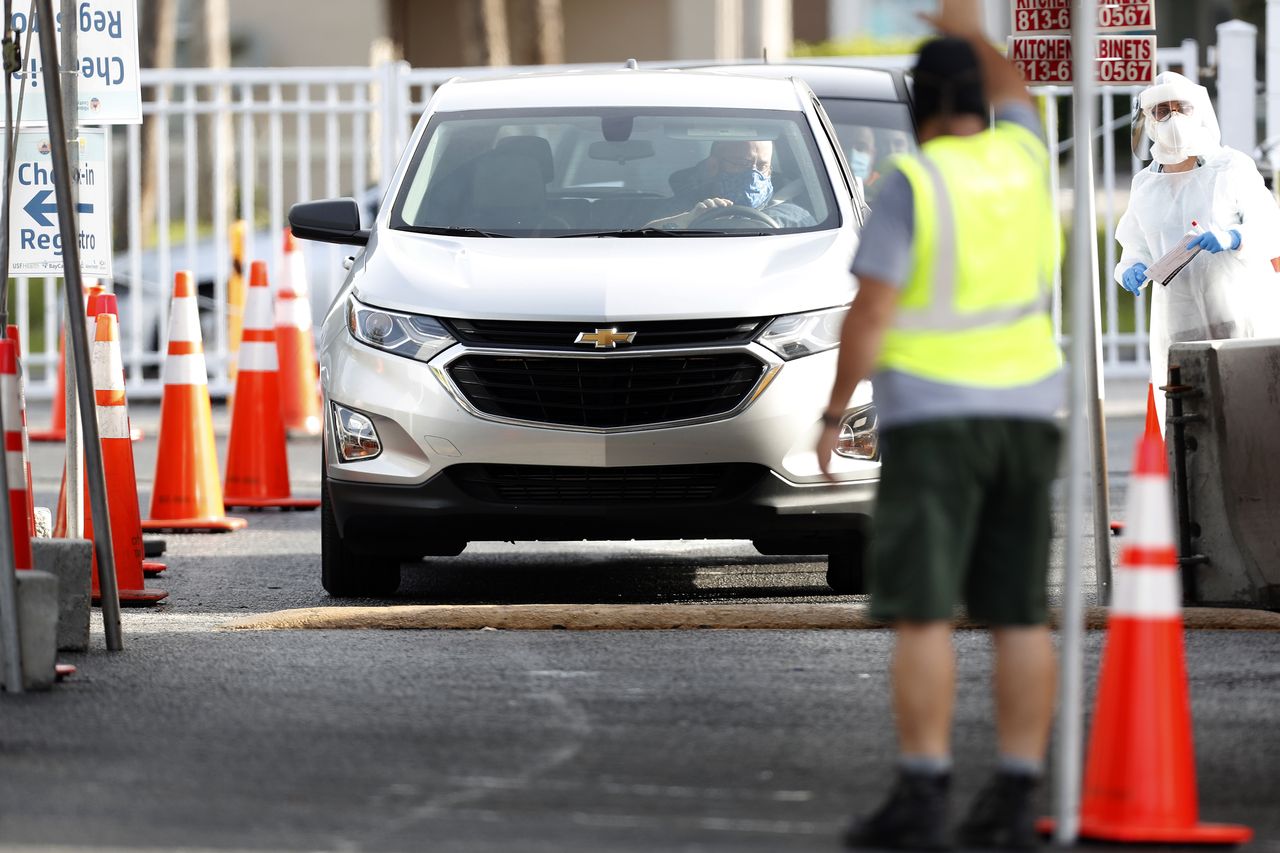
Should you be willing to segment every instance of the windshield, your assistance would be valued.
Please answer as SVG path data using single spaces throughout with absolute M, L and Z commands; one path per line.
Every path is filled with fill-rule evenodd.
M 917 148 L 916 138 L 909 109 L 905 104 L 894 102 L 858 100 L 843 98 L 825 97 L 820 99 L 831 121 L 852 172 L 863 183 L 864 193 L 869 202 L 873 201 L 878 188 L 877 183 L 886 171 L 885 159 L 894 154 L 915 152 Z
M 734 236 L 787 233 L 839 227 L 841 221 L 826 168 L 819 154 L 808 122 L 801 112 L 712 109 L 518 109 L 445 113 L 433 116 L 412 158 L 390 217 L 393 229 L 501 237 L 642 236 Z

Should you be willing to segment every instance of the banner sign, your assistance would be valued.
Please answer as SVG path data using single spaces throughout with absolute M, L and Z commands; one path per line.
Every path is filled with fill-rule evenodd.
M 1097 37 L 1095 81 L 1102 85 L 1152 85 L 1156 72 L 1156 37 L 1152 35 L 1110 35 Z M 1067 36 L 1022 36 L 1010 38 L 1008 57 L 1021 71 L 1028 84 L 1070 85 L 1073 81 L 1071 39 Z
M 14 187 L 9 230 L 11 274 L 15 276 L 63 276 L 64 265 L 49 134 L 44 130 L 21 130 L 17 136 Z M 78 243 L 82 275 L 110 278 L 112 255 L 111 224 L 111 197 L 108 171 L 109 155 L 106 128 L 83 128 L 80 135 L 79 168 L 75 178 L 78 189 Z
M 1012 0 L 1012 26 L 1014 34 L 1069 34 L 1075 0 Z M 1100 0 L 1097 4 L 1097 30 L 1107 32 L 1155 29 L 1155 0 Z
M 78 62 L 78 121 L 83 124 L 138 124 L 142 122 L 136 0 L 81 0 L 76 7 Z M 39 28 L 43 23 L 37 15 L 28 15 L 26 4 L 14 4 L 24 6 L 22 12 L 15 8 L 11 23 L 20 47 L 24 52 L 22 70 L 13 75 L 12 95 L 15 106 L 25 80 L 22 112 L 18 119 L 20 125 L 45 124 L 47 120 L 42 72 L 42 57 L 39 47 Z M 63 23 L 61 13 L 55 13 L 55 27 L 60 39 Z M 31 36 L 27 54 L 28 30 Z

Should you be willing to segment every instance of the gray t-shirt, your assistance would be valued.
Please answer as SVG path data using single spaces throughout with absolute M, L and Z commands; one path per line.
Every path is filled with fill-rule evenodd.
M 1062 371 L 1029 385 L 996 389 L 939 382 L 894 370 L 880 370 L 873 376 L 872 383 L 880 426 L 889 427 L 954 417 L 995 417 L 1046 420 L 1055 420 L 1065 405 L 1065 383 Z M 902 172 L 895 170 L 883 177 L 871 215 L 860 236 L 860 244 L 850 269 L 854 275 L 875 278 L 897 287 L 903 286 L 911 270 L 914 229 L 914 202 L 910 183 Z M 1041 126 L 1034 108 L 1017 102 L 1000 107 L 994 119 L 1020 125 L 1041 136 Z

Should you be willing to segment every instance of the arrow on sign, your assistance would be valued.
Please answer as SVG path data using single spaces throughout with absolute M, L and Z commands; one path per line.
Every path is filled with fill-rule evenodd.
M 52 194 L 53 190 L 41 190 L 34 194 L 23 208 L 40 226 L 50 227 L 54 224 L 48 217 L 57 211 L 56 203 L 48 200 Z M 94 210 L 94 204 L 81 202 L 77 204 L 77 211 L 82 214 L 92 214 Z

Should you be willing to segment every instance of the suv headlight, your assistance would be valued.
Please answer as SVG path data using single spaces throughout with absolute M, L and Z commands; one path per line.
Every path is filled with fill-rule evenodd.
M 774 319 L 759 337 L 759 341 L 784 359 L 788 360 L 833 349 L 839 345 L 844 320 L 849 306 L 843 306 L 838 308 L 781 316 Z
M 442 324 L 433 317 L 396 312 L 366 305 L 351 297 L 348 303 L 348 327 L 353 337 L 366 345 L 391 353 L 426 362 L 455 341 Z
M 875 460 L 878 456 L 877 415 L 874 405 L 868 405 L 850 412 L 842 419 L 835 450 L 838 455 L 848 458 L 864 460 Z

